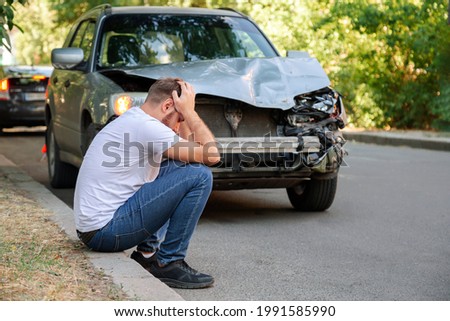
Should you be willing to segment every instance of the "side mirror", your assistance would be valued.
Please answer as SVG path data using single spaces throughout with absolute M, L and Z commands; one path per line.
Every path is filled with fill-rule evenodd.
M 290 58 L 311 58 L 308 52 L 304 51 L 288 50 L 286 56 Z
M 53 49 L 51 53 L 51 60 L 52 64 L 55 69 L 72 69 L 81 62 L 82 62 L 84 58 L 84 54 L 82 48 L 76 48 L 71 47 L 67 48 L 63 48 Z

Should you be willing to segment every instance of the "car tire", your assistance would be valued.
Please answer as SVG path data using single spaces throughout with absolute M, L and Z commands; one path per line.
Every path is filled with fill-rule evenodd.
M 336 177 L 324 179 L 312 179 L 292 188 L 287 188 L 288 197 L 292 205 L 296 210 L 303 211 L 324 211 L 332 205 L 336 193 L 337 187 L 338 175 L 334 176 Z
M 49 178 L 51 186 L 55 188 L 73 188 L 75 185 L 78 171 L 75 167 L 60 160 L 59 149 L 57 142 L 56 142 L 53 130 L 53 123 L 50 121 L 46 131 L 46 138 L 47 154 L 48 166 Z

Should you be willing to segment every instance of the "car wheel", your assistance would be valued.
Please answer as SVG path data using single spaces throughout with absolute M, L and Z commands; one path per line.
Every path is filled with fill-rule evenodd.
M 47 128 L 46 135 L 47 156 L 48 162 L 48 168 L 50 183 L 52 187 L 57 188 L 70 188 L 75 186 L 78 171 L 75 167 L 60 160 L 59 148 L 56 142 L 53 130 L 53 125 L 51 121 Z
M 292 188 L 287 188 L 287 194 L 292 205 L 296 210 L 303 211 L 323 211 L 329 208 L 333 202 L 337 188 L 337 182 L 338 178 L 337 175 L 335 177 L 328 179 L 312 179 Z

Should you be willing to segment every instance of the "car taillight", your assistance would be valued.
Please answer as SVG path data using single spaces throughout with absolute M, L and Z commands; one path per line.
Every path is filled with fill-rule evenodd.
M 45 98 L 47 101 L 48 97 L 48 90 L 50 82 L 50 79 L 48 79 L 47 85 L 45 91 Z
M 122 114 L 132 107 L 132 99 L 130 96 L 126 95 L 120 95 L 122 96 L 117 97 L 114 104 L 114 111 L 116 115 L 120 115 Z
M 47 76 L 41 75 L 33 75 L 32 78 L 34 80 L 44 80 L 46 77 Z
M 4 79 L 0 80 L 0 100 L 8 100 L 10 99 L 9 90 L 9 80 L 7 79 Z

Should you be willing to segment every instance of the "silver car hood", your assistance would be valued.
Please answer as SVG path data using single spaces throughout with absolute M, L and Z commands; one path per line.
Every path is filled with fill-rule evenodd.
M 277 57 L 275 58 L 241 58 L 175 63 L 164 65 L 156 65 L 138 69 L 125 70 L 126 74 L 155 79 L 166 77 L 180 77 L 193 85 L 197 94 L 205 94 L 238 100 L 259 107 L 274 107 L 286 110 L 294 106 L 294 96 L 307 93 L 329 86 L 330 82 L 324 70 L 315 58 L 291 58 Z

